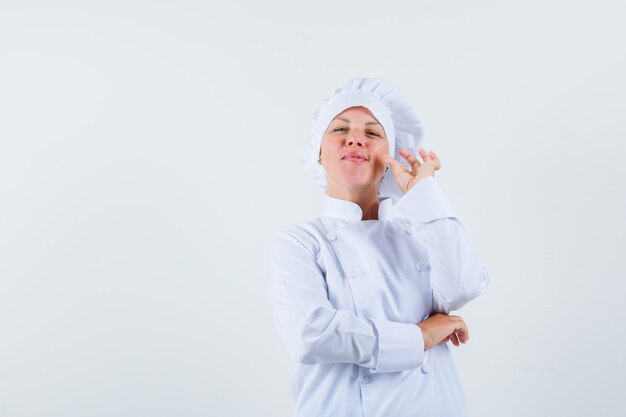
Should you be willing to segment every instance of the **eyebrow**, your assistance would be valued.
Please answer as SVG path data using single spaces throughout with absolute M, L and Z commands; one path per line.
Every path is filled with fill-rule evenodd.
M 366 125 L 380 125 L 380 123 L 371 121 L 366 123 L 364 124 Z M 350 123 L 350 120 L 343 118 L 337 118 L 334 120 L 340 120 L 345 122 Z

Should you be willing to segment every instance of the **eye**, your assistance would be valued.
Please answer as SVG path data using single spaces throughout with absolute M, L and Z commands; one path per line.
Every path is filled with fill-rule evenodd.
M 367 132 L 375 136 L 380 137 L 380 134 L 376 133 L 378 132 L 371 131 L 369 132 Z
M 336 128 L 332 131 L 338 131 L 345 130 L 345 128 L 341 127 L 340 128 Z

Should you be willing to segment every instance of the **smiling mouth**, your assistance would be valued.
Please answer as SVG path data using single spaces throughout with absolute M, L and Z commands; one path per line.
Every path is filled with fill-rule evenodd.
M 348 154 L 342 158 L 346 161 L 351 162 L 355 164 L 361 164 L 365 162 L 369 161 L 369 158 L 356 154 L 351 154 L 353 155 Z
M 355 156 L 347 156 L 343 159 L 353 163 L 363 163 L 368 161 L 365 157 Z

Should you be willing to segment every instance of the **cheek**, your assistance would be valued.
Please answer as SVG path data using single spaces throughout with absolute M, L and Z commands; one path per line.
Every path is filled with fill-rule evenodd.
M 383 158 L 381 157 L 389 152 L 388 142 L 384 142 L 384 143 L 377 144 L 373 149 L 373 153 L 379 158 Z
M 321 143 L 321 148 L 323 151 L 321 152 L 324 152 L 325 148 L 330 148 L 334 146 L 334 142 L 330 136 L 326 135 L 325 134 L 322 138 Z
M 337 141 L 334 141 L 330 139 L 323 141 L 321 148 L 321 154 L 329 156 L 336 155 L 340 152 L 341 148 L 341 144 Z

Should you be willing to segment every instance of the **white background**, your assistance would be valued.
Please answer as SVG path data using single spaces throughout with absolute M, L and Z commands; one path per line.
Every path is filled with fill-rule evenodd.
M 438 151 L 443 168 L 436 174 L 493 280 L 487 293 L 459 312 L 470 325 L 471 342 L 453 350 L 472 416 L 622 416 L 626 376 L 624 292 L 626 177 L 624 7 L 618 1 L 558 1 L 278 2 L 134 1 L 108 2 L 0 2 L 0 417 L 139 416 L 291 416 L 291 363 L 274 330 L 268 300 L 267 244 L 270 236 L 290 224 L 320 216 L 323 192 L 300 166 L 297 157 L 310 132 L 310 117 L 320 101 L 346 80 L 360 76 L 383 77 L 398 85 L 414 104 L 425 126 L 426 148 Z

